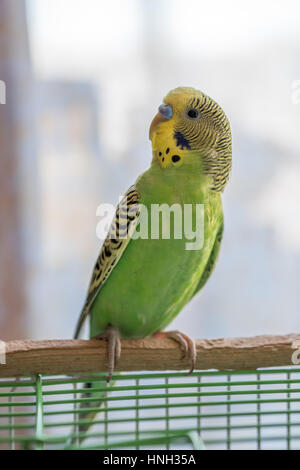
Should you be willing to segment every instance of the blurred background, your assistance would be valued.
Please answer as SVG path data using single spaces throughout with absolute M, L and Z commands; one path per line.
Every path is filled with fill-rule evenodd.
M 299 332 L 300 293 L 299 286 L 300 234 L 299 204 L 300 200 L 300 3 L 296 0 L 252 0 L 246 3 L 235 0 L 109 0 L 0 0 L 0 318 L 0 339 L 34 338 L 39 339 L 70 338 L 85 297 L 93 265 L 101 245 L 96 236 L 96 209 L 101 202 L 117 204 L 119 198 L 149 164 L 152 156 L 147 129 L 165 93 L 177 86 L 193 86 L 213 97 L 224 109 L 231 123 L 233 136 L 233 173 L 224 195 L 225 227 L 224 241 L 216 270 L 202 293 L 188 305 L 171 326 L 196 337 L 244 336 Z

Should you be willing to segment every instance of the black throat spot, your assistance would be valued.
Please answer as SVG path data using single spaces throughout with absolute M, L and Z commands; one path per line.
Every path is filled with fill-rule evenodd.
M 176 141 L 176 146 L 181 148 L 182 150 L 186 148 L 187 149 L 191 149 L 190 143 L 184 136 L 181 132 L 176 131 L 174 134 L 174 138 Z

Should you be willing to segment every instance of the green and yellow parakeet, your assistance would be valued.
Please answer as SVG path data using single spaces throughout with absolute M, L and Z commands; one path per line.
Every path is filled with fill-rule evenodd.
M 121 338 L 143 338 L 160 332 L 169 325 L 191 298 L 200 291 L 208 279 L 216 263 L 223 231 L 223 214 L 221 196 L 229 177 L 232 151 L 230 125 L 221 107 L 207 95 L 192 88 L 180 87 L 168 93 L 153 120 L 150 128 L 153 156 L 150 168 L 143 173 L 128 191 L 119 205 L 114 219 L 95 266 L 86 301 L 76 329 L 77 338 L 85 318 L 90 314 L 90 337 L 104 338 L 108 341 L 109 377 L 110 381 L 117 360 L 121 353 Z M 174 226 L 167 238 L 163 237 L 160 230 L 158 237 L 151 237 L 152 207 L 163 204 L 171 207 L 175 204 L 184 210 L 186 205 L 192 207 L 191 217 L 197 217 L 196 205 L 202 204 L 204 208 L 203 243 L 200 249 L 187 249 L 187 242 L 191 241 L 184 235 L 180 238 L 174 237 Z M 170 332 L 170 336 L 179 342 L 189 356 L 193 370 L 195 362 L 195 349 L 193 341 L 179 332 Z M 140 220 L 142 206 L 147 209 L 148 237 L 135 237 Z

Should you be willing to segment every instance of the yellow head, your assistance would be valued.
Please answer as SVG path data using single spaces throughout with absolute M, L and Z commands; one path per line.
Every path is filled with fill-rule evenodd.
M 185 166 L 193 171 L 199 171 L 212 177 L 211 189 L 219 191 L 223 190 L 228 179 L 231 168 L 231 137 L 230 126 L 225 114 L 220 106 L 209 97 L 200 91 L 186 87 L 180 87 L 171 91 L 165 98 L 151 124 L 149 133 L 153 151 L 153 164 L 159 164 L 162 169 Z

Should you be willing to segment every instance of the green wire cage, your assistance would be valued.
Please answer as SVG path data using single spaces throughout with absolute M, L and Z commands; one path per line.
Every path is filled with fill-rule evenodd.
M 0 379 L 0 449 L 177 449 L 300 449 L 300 367 L 296 366 L 257 368 L 253 370 L 232 370 L 228 371 L 212 370 L 195 371 L 190 377 L 183 372 L 165 371 L 125 372 L 117 375 L 112 383 L 94 390 L 104 394 L 101 410 L 88 407 L 94 399 L 85 397 L 85 384 L 94 379 L 105 379 L 105 374 L 88 372 L 56 375 L 38 374 L 32 377 L 11 377 L 13 363 L 8 376 Z M 281 361 L 286 361 L 288 348 L 286 343 L 283 348 L 279 345 L 276 349 L 281 351 Z M 99 411 L 96 417 L 88 420 L 84 412 Z M 84 423 L 93 425 L 84 434 L 79 429 Z M 261 362 L 266 362 L 266 355 L 262 356 L 259 346 Z M 13 361 L 18 361 L 20 367 L 20 357 L 15 355 Z M 23 351 L 25 367 L 27 371 L 26 355 Z M 41 360 L 41 369 L 48 369 Z M 267 356 L 272 356 L 267 347 Z

